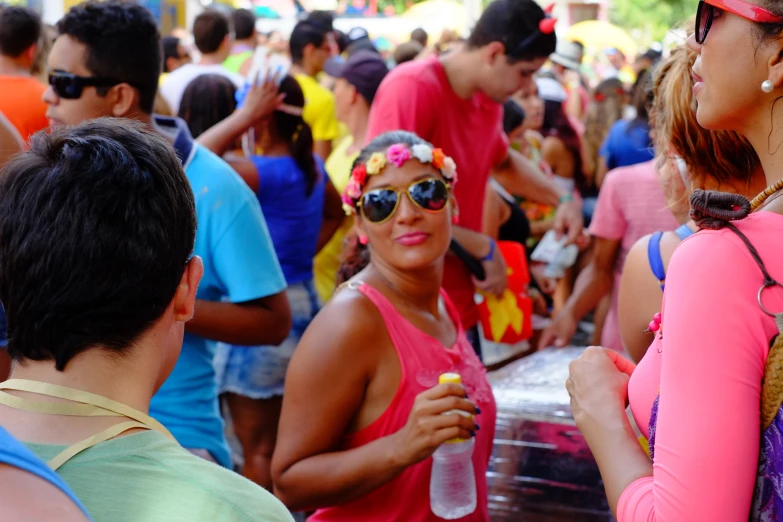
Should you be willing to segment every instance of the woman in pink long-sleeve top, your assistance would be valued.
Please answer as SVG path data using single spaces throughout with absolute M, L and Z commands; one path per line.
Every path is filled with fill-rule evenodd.
M 672 257 L 666 282 L 662 315 L 651 326 L 657 331 L 654 342 L 637 368 L 614 352 L 593 346 L 572 364 L 568 383 L 575 419 L 598 461 L 610 503 L 618 521 L 710 522 L 782 519 L 783 496 L 777 490 L 753 506 L 761 450 L 766 458 L 770 449 L 783 449 L 783 442 L 770 442 L 768 431 L 761 447 L 760 401 L 764 369 L 771 341 L 780 333 L 773 317 L 760 306 L 758 294 L 765 281 L 761 264 L 774 281 L 783 281 L 783 107 L 779 102 L 783 93 L 783 9 L 778 0 L 700 0 L 695 34 L 688 43 L 700 55 L 693 68 L 698 121 L 704 128 L 734 130 L 746 136 L 758 154 L 770 189 L 748 218 L 733 222 L 740 234 L 727 228 L 701 231 L 683 242 Z M 775 284 L 762 292 L 761 303 L 771 314 L 783 312 L 783 287 Z M 628 398 L 635 421 L 654 449 L 652 462 L 639 444 L 624 411 Z M 758 483 L 763 487 L 783 479 L 781 472 L 774 470 Z M 759 259 L 754 259 L 747 242 L 757 250 Z M 781 463 L 779 455 L 771 461 L 773 468 Z

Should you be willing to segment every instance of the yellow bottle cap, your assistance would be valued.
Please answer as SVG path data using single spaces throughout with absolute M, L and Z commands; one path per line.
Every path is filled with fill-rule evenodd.
M 462 384 L 462 380 L 460 375 L 456 373 L 444 373 L 439 376 L 439 384 L 451 383 L 456 384 Z
M 462 380 L 460 375 L 456 373 L 449 372 L 439 375 L 439 384 L 451 383 L 456 384 L 462 384 Z M 445 414 L 455 414 L 464 416 L 472 418 L 472 416 L 463 411 L 459 410 L 453 410 Z M 465 442 L 465 439 L 456 438 L 446 441 L 447 444 L 453 444 L 458 443 Z

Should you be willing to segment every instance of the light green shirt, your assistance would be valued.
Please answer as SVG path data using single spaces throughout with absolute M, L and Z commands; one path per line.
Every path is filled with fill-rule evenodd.
M 109 440 L 80 453 L 67 462 L 57 471 L 85 506 L 95 522 L 293 522 L 293 518 L 284 505 L 266 490 L 235 473 L 193 455 L 158 432 L 146 431 Z M 46 462 L 67 446 L 26 443 L 27 447 Z

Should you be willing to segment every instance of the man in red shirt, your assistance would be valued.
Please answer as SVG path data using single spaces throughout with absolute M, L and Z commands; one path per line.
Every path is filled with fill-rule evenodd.
M 558 206 L 555 228 L 573 240 L 581 233 L 583 222 L 580 205 L 555 185 L 528 160 L 510 147 L 502 128 L 502 103 L 533 80 L 533 75 L 555 50 L 554 23 L 533 0 L 495 0 L 483 13 L 465 46 L 439 58 L 435 57 L 403 64 L 392 71 L 380 86 L 370 114 L 367 141 L 387 131 L 402 129 L 413 132 L 440 148 L 456 162 L 460 180 L 454 188 L 459 210 L 459 227 L 454 227 L 454 238 L 473 256 L 482 262 L 487 275 L 485 281 L 474 281 L 465 265 L 454 256 L 447 257 L 443 285 L 460 312 L 463 324 L 479 354 L 480 342 L 477 335 L 478 311 L 474 301 L 475 286 L 482 290 L 499 294 L 505 290 L 506 266 L 493 241 L 481 233 L 484 196 L 490 173 L 510 192 L 539 203 Z
M 41 100 L 46 87 L 30 74 L 37 54 L 38 41 L 42 30 L 42 23 L 39 16 L 33 11 L 27 8 L 18 6 L 0 6 L 0 110 L 18 131 L 23 140 L 27 141 L 32 134 L 48 126 L 46 115 L 46 104 Z

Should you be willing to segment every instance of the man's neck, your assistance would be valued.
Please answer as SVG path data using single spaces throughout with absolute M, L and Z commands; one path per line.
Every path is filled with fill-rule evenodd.
M 155 378 L 159 371 L 141 358 L 132 354 L 113 357 L 104 349 L 92 348 L 77 355 L 68 362 L 64 371 L 57 370 L 52 361 L 26 361 L 24 365 L 16 364 L 11 373 L 10 379 L 24 379 L 48 383 L 84 391 L 102 396 L 124 404 L 145 413 L 149 411 L 149 404 L 156 388 Z
M 16 59 L 4 55 L 0 55 L 0 76 L 31 76 L 30 69 Z
M 348 150 L 356 148 L 358 150 L 362 148 L 364 144 L 369 120 L 369 109 L 365 104 L 361 104 L 354 109 L 345 123 L 348 130 L 352 138 L 352 144 Z
M 293 64 L 290 71 L 294 74 L 301 74 L 315 78 L 320 71 L 316 68 L 309 64 L 302 62 L 303 63 Z
M 476 72 L 480 70 L 481 58 L 478 50 L 466 49 L 457 49 L 439 60 L 444 68 L 448 81 L 453 91 L 462 99 L 469 99 L 480 90 L 475 79 Z
M 225 58 L 222 54 L 215 53 L 211 54 L 203 54 L 198 64 L 201 65 L 221 65 L 225 59 Z

